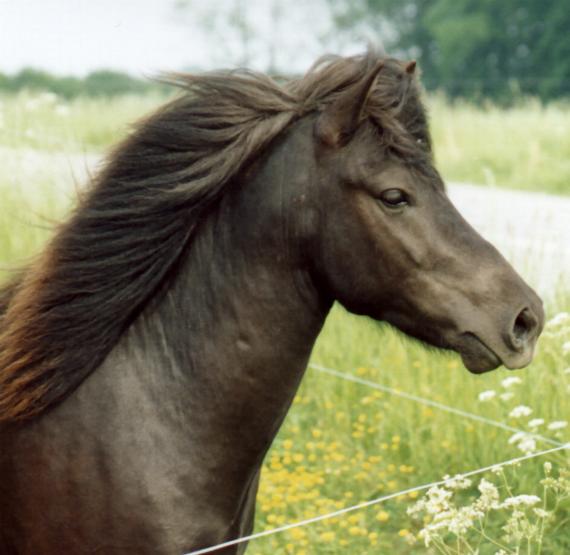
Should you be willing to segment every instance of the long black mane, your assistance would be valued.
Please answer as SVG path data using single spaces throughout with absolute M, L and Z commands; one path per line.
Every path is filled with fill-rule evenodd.
M 218 72 L 201 76 L 175 75 L 168 79 L 185 93 L 139 124 L 131 135 L 112 152 L 105 167 L 92 183 L 68 220 L 59 227 L 44 252 L 22 273 L 20 278 L 0 291 L 0 420 L 26 420 L 60 401 L 98 367 L 128 327 L 157 293 L 167 287 L 184 255 L 189 252 L 194 233 L 227 188 L 239 185 L 239 174 L 292 122 L 332 101 L 338 93 L 362 77 L 379 58 L 373 53 L 355 58 L 330 58 L 316 65 L 305 77 L 280 85 L 264 75 L 250 72 Z M 365 114 L 379 125 L 379 144 L 422 165 L 431 155 L 424 110 L 420 102 L 417 83 L 396 60 L 386 60 Z

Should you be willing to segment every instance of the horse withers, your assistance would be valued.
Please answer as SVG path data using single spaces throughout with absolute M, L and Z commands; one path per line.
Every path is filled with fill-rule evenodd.
M 0 554 L 180 554 L 233 539 L 251 530 L 261 463 L 285 416 L 306 367 L 313 344 L 335 299 L 354 312 L 382 320 L 433 346 L 457 351 L 470 371 L 480 373 L 499 367 L 518 368 L 529 364 L 544 321 L 541 302 L 500 254 L 467 224 L 451 204 L 434 164 L 426 119 L 413 64 L 371 54 L 322 60 L 302 78 L 282 84 L 252 72 L 220 72 L 197 76 L 175 75 L 170 78 L 186 92 L 147 119 L 115 150 L 42 254 L 0 293 Z M 242 553 L 244 545 L 227 548 L 222 553 Z

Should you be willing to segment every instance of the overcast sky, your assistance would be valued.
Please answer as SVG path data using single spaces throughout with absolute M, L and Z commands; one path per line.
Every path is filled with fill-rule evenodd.
M 137 75 L 148 75 L 163 70 L 235 65 L 243 56 L 242 42 L 234 27 L 224 25 L 225 18 L 217 19 L 213 29 L 204 22 L 235 6 L 235 0 L 192 0 L 192 7 L 184 11 L 175 10 L 175 0 L 0 0 L 0 72 L 11 73 L 29 65 L 59 74 L 83 75 L 99 67 L 125 70 Z M 248 64 L 257 69 L 267 69 L 272 51 L 275 64 L 279 70 L 304 71 L 325 49 L 321 39 L 331 27 L 325 0 L 306 0 L 302 3 L 283 0 L 244 0 L 248 13 L 247 23 L 253 30 L 254 37 L 248 48 Z

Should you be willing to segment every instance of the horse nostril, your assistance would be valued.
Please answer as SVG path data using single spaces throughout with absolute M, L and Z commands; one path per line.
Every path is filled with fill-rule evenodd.
M 514 322 L 511 336 L 515 347 L 522 347 L 526 342 L 536 328 L 538 323 L 531 311 L 527 308 L 525 308 L 518 315 Z

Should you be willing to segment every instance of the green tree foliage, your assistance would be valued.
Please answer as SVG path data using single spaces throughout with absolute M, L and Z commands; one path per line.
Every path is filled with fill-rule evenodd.
M 451 96 L 488 97 L 507 102 L 517 93 L 537 95 L 546 100 L 570 94 L 570 11 L 567 2 L 554 0 L 329 0 L 337 14 L 337 22 L 341 31 L 349 32 L 368 21 L 376 22 L 380 19 L 393 30 L 387 40 L 379 36 L 390 51 L 418 58 L 424 71 L 424 81 L 428 88 L 444 88 Z

